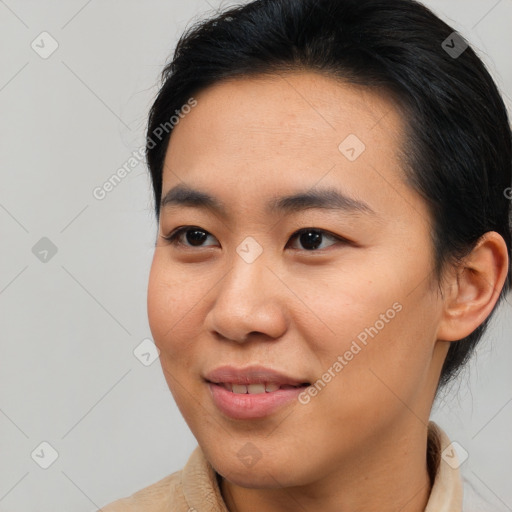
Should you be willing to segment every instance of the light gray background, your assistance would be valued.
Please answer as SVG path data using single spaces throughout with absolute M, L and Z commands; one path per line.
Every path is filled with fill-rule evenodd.
M 0 106 L 1 176 L 0 199 L 1 247 L 0 296 L 1 357 L 0 388 L 0 512 L 91 511 L 117 498 L 131 494 L 182 467 L 196 444 L 170 395 L 158 361 L 145 367 L 132 351 L 150 334 L 146 312 L 146 287 L 155 231 L 150 184 L 143 161 L 102 201 L 93 198 L 92 189 L 103 184 L 143 143 L 147 111 L 155 94 L 159 72 L 184 28 L 194 19 L 219 7 L 215 0 L 88 1 L 0 0 Z M 512 510 L 512 371 L 512 309 L 509 297 L 471 366 L 435 409 L 434 419 L 470 453 L 462 468 L 504 510 Z M 430 0 L 425 3 L 458 30 L 477 48 L 503 92 L 510 110 L 512 93 L 512 0 Z M 58 252 L 44 263 L 31 250 L 42 237 L 50 238 Z M 33 41 L 49 50 L 51 41 L 37 37 L 45 30 L 59 43 L 56 51 L 45 60 L 31 48 Z M 39 466 L 51 453 L 41 442 L 47 441 L 59 454 L 48 470 Z

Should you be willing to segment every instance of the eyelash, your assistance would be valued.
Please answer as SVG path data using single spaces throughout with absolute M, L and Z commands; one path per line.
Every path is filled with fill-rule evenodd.
M 203 246 L 194 246 L 183 244 L 178 240 L 179 236 L 189 230 L 195 229 L 208 235 L 212 235 L 209 232 L 197 226 L 182 226 L 174 230 L 167 236 L 162 235 L 163 239 L 169 242 L 173 245 L 177 246 L 181 245 L 189 249 L 200 248 Z M 291 235 L 290 240 L 300 236 L 301 234 L 313 231 L 321 234 L 329 238 L 343 244 L 351 244 L 352 242 L 342 237 L 333 234 L 323 229 L 309 227 L 311 228 L 303 228 L 295 232 Z M 325 250 L 325 249 L 316 249 L 312 250 L 304 249 L 296 249 L 310 253 Z

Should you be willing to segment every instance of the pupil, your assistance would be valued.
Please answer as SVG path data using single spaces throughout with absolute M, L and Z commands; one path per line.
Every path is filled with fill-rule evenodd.
M 316 231 L 308 231 L 300 234 L 300 241 L 304 248 L 309 249 L 316 249 L 321 243 L 322 234 Z
M 192 245 L 200 245 L 207 237 L 206 233 L 204 231 L 198 230 L 188 230 L 186 233 L 186 238 L 188 243 Z

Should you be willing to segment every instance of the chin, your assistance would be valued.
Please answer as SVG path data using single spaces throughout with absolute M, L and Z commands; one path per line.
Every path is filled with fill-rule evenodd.
M 242 487 L 250 489 L 279 489 L 285 487 L 293 486 L 297 485 L 289 471 L 283 468 L 281 471 L 271 471 L 262 465 L 259 469 L 253 468 L 242 469 L 237 465 L 230 466 L 229 464 L 216 470 L 221 476 L 233 484 Z
M 246 454 L 251 452 L 249 448 L 245 452 L 229 452 L 229 455 L 225 452 L 217 453 L 209 451 L 207 457 L 210 462 L 215 469 L 221 476 L 233 484 L 246 488 L 259 489 L 276 489 L 293 486 L 306 484 L 309 480 L 304 473 L 305 468 L 298 461 L 293 472 L 290 469 L 291 465 L 289 461 L 279 460 L 271 452 L 267 454 L 261 454 L 261 458 L 251 458 Z

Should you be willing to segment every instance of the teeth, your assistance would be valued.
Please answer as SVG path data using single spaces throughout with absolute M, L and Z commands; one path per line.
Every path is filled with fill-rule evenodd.
M 277 384 L 273 383 L 258 383 L 246 385 L 240 384 L 223 383 L 222 386 L 228 390 L 234 393 L 239 394 L 261 394 L 266 392 L 268 393 L 276 391 L 280 389 L 290 389 L 296 386 L 283 385 L 281 386 Z
M 232 387 L 232 392 L 235 393 L 239 394 L 243 394 L 247 393 L 247 386 L 243 385 L 233 384 Z
M 251 384 L 247 386 L 247 390 L 249 394 L 258 394 L 265 393 L 265 385 L 262 383 L 258 384 Z

